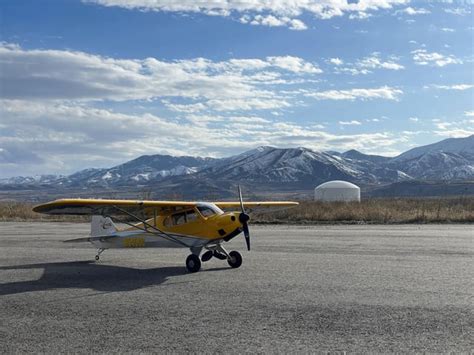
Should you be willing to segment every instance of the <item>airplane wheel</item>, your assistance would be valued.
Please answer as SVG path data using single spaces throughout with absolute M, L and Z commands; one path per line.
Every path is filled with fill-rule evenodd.
M 96 255 L 95 258 L 96 261 L 99 261 L 100 258 L 99 255 Z
M 236 251 L 232 251 L 229 253 L 230 259 L 227 260 L 229 265 L 233 268 L 238 268 L 241 266 L 242 262 L 242 257 L 240 253 Z
M 205 262 L 209 261 L 212 257 L 213 256 L 213 252 L 209 250 L 210 251 L 205 252 L 201 257 L 201 261 L 204 262 Z
M 188 256 L 186 260 L 186 268 L 189 272 L 193 273 L 199 271 L 201 267 L 201 262 L 198 256 L 192 254 Z

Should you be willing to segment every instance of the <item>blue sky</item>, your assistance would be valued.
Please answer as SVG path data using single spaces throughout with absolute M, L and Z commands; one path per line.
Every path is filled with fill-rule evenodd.
M 171 0 L 9 1 L 0 2 L 1 17 L 0 40 L 0 177 L 52 173 L 70 173 L 84 168 L 111 166 L 145 154 L 225 156 L 263 145 L 286 147 L 304 146 L 317 150 L 343 151 L 354 148 L 369 154 L 395 155 L 412 147 L 451 137 L 463 137 L 474 133 L 473 23 L 472 2 L 385 0 L 336 1 L 296 0 L 292 2 L 276 0 L 239 2 L 231 1 L 201 1 L 199 7 L 188 1 Z

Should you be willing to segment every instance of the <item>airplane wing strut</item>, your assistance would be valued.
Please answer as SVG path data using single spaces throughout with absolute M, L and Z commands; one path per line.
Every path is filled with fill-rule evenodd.
M 126 224 L 134 228 L 139 229 L 145 232 L 150 233 L 158 237 L 161 237 L 170 241 L 181 245 L 188 248 L 188 245 L 178 239 L 167 233 L 150 224 L 144 219 L 137 216 L 117 206 L 113 206 L 116 210 L 124 214 L 129 216 L 142 223 L 144 227 L 137 226 L 127 221 L 123 220 L 110 216 L 107 217 L 120 223 Z M 152 231 L 148 230 L 152 228 Z

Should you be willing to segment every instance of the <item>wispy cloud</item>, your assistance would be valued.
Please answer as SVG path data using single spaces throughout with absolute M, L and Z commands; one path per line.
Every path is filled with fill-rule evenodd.
M 248 15 L 244 15 L 238 20 L 244 24 L 256 25 L 260 25 L 272 27 L 280 27 L 285 26 L 292 30 L 300 31 L 308 29 L 305 23 L 298 19 L 293 19 L 286 16 L 278 17 L 271 15 L 258 15 L 252 16 Z
M 459 7 L 457 8 L 448 8 L 444 9 L 445 12 L 453 15 L 462 16 L 466 16 L 470 14 L 472 12 L 466 8 L 463 8 Z
M 344 62 L 344 61 L 339 58 L 331 58 L 327 61 L 330 63 L 334 65 L 339 66 L 345 63 Z
M 282 85 L 294 82 L 295 78 L 301 76 L 302 83 L 308 77 L 322 73 L 321 69 L 315 64 L 293 56 L 274 56 L 261 59 L 233 59 L 217 62 L 202 58 L 186 60 L 164 61 L 152 58 L 138 60 L 108 58 L 82 52 L 59 50 L 25 50 L 16 45 L 4 44 L 0 46 L 0 58 L 2 65 L 0 76 L 3 86 L 2 97 L 12 99 L 73 100 L 90 101 L 109 100 L 114 101 L 168 99 L 181 98 L 192 102 L 187 103 L 167 101 L 167 105 L 172 109 L 187 112 L 205 109 L 226 110 L 273 109 L 290 106 L 286 98 L 281 96 L 275 88 L 270 90 L 266 87 L 269 83 Z
M 402 90 L 387 86 L 382 87 L 365 89 L 367 88 L 361 88 L 345 90 L 332 90 L 316 92 L 312 92 L 306 93 L 306 96 L 311 97 L 318 100 L 352 100 L 350 101 L 359 100 L 383 99 L 390 100 L 398 100 L 401 95 L 404 94 Z
M 231 17 L 238 14 L 240 22 L 253 25 L 276 26 L 286 26 L 294 30 L 303 30 L 308 27 L 298 18 L 305 12 L 321 19 L 327 19 L 348 14 L 350 19 L 365 19 L 371 16 L 372 12 L 391 9 L 400 5 L 407 4 L 410 0 L 377 0 L 352 2 L 332 0 L 328 1 L 314 0 L 295 0 L 291 1 L 279 0 L 256 1 L 210 0 L 199 1 L 177 0 L 172 1 L 162 0 L 82 0 L 87 3 L 94 3 L 106 6 L 116 6 L 128 9 L 136 9 L 146 11 L 154 11 L 188 13 L 200 13 L 215 16 Z
M 427 9 L 423 8 L 419 8 L 407 7 L 405 8 L 396 12 L 399 13 L 403 13 L 411 16 L 416 15 L 421 15 L 428 14 L 432 13 Z
M 474 134 L 474 120 L 468 120 L 452 121 L 448 122 L 448 121 L 437 120 L 433 120 L 433 123 L 436 128 L 434 133 L 439 136 L 456 138 L 465 137 Z
M 404 66 L 391 60 L 383 61 L 378 53 L 375 53 L 371 55 L 373 56 L 366 57 L 358 61 L 356 64 L 359 68 L 376 69 L 383 68 L 381 69 L 398 70 L 404 69 Z
M 369 74 L 378 69 L 393 70 L 401 70 L 405 68 L 402 64 L 396 62 L 396 59 L 382 59 L 380 53 L 375 52 L 370 55 L 358 60 L 354 63 L 345 63 L 338 58 L 333 58 L 328 61 L 336 66 L 335 71 L 337 73 L 345 73 L 353 75 L 364 75 Z
M 262 145 L 304 146 L 318 150 L 334 149 L 345 150 L 353 148 L 376 152 L 393 150 L 395 145 L 403 141 L 404 136 L 396 133 L 382 132 L 343 135 L 324 132 L 324 126 L 311 124 L 307 125 L 281 121 L 273 121 L 253 115 L 239 116 L 190 114 L 182 119 L 171 119 L 148 113 L 142 114 L 123 113 L 108 109 L 100 109 L 81 104 L 49 102 L 38 102 L 23 100 L 1 100 L 0 105 L 0 113 L 6 134 L 0 136 L 0 145 L 3 150 L 0 156 L 0 168 L 4 174 L 32 173 L 36 172 L 65 173 L 93 166 L 109 166 L 151 152 L 178 155 L 224 156 Z M 27 166 L 21 165 L 27 161 Z
M 423 87 L 425 88 L 432 88 L 444 90 L 451 90 L 462 91 L 470 89 L 474 87 L 474 85 L 470 84 L 455 84 L 451 85 L 431 85 Z
M 446 55 L 435 52 L 429 52 L 424 49 L 419 49 L 412 51 L 414 63 L 418 65 L 430 65 L 434 66 L 443 67 L 450 64 L 463 64 L 462 60 L 457 58 L 453 55 Z
M 344 126 L 345 125 L 361 125 L 363 124 L 359 121 L 355 120 L 350 120 L 352 121 L 340 121 L 338 122 L 339 124 Z

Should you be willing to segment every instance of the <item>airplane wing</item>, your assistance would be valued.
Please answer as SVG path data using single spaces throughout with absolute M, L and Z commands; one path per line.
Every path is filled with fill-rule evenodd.
M 86 199 L 60 199 L 33 207 L 33 212 L 55 215 L 125 215 L 130 214 L 151 216 L 155 215 L 161 215 L 176 211 L 191 208 L 199 204 L 199 202 L 177 201 L 151 201 L 129 200 Z M 297 206 L 298 202 L 279 201 L 281 202 L 244 202 L 244 208 L 250 212 L 268 212 L 287 208 Z M 225 210 L 240 210 L 240 202 L 214 202 L 218 207 Z
M 270 201 L 266 202 L 243 202 L 244 207 L 246 211 L 251 212 L 271 212 L 289 208 L 299 205 L 299 202 L 281 201 Z M 224 210 L 240 210 L 240 202 L 214 202 L 215 205 Z
M 151 201 L 129 200 L 86 199 L 60 199 L 33 207 L 34 212 L 56 215 L 127 215 L 128 213 L 137 214 L 144 214 L 148 216 L 164 214 L 175 211 L 192 207 L 196 205 L 196 202 L 173 201 Z

